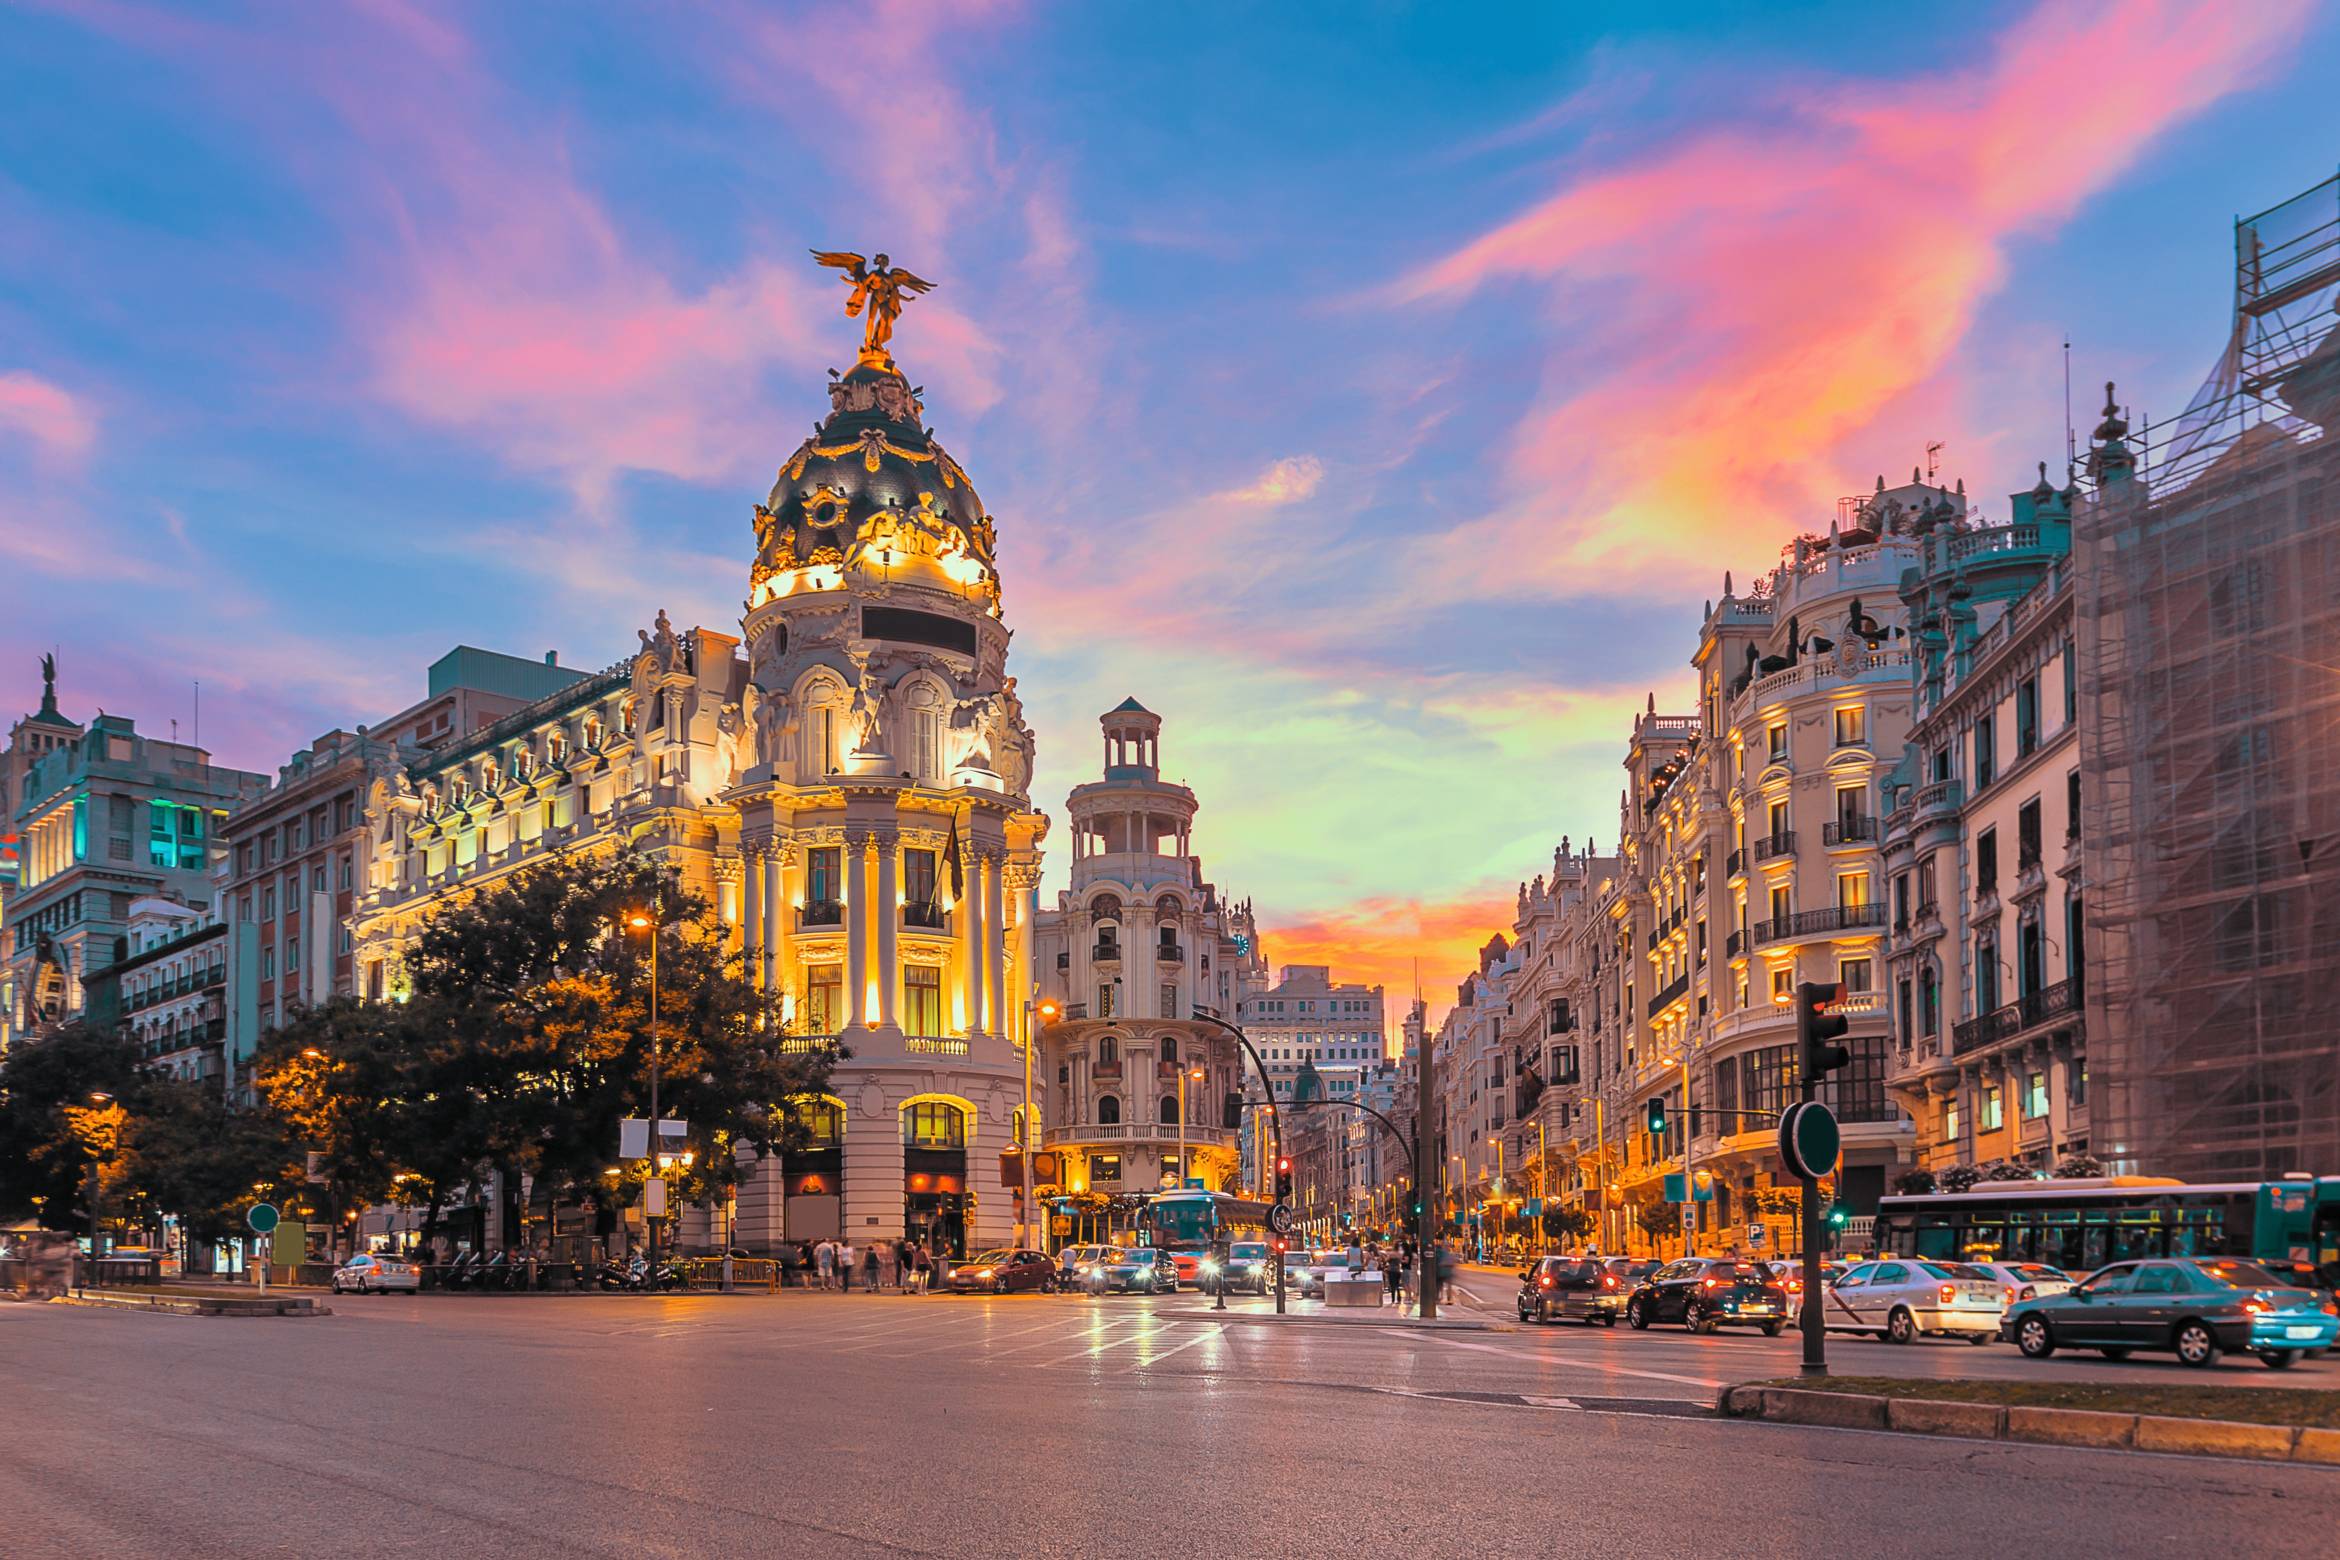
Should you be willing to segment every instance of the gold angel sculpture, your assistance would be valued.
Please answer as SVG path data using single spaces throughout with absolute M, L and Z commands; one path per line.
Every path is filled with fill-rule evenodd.
M 891 364 L 887 347 L 904 302 L 904 293 L 921 294 L 932 290 L 935 285 L 903 269 L 890 268 L 889 255 L 878 253 L 872 265 L 859 253 L 811 251 L 818 265 L 838 270 L 851 285 L 845 311 L 849 318 L 863 318 L 866 309 L 862 361 L 875 364 Z

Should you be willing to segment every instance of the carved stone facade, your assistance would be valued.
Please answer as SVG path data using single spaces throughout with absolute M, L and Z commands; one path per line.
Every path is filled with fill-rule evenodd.
M 1190 846 L 1197 801 L 1191 789 L 1160 778 L 1159 718 L 1132 699 L 1103 716 L 1104 777 L 1075 787 L 1067 801 L 1075 843 L 1070 886 L 1038 921 L 1039 991 L 1062 1005 L 1062 1017 L 1042 1033 L 1035 1098 L 1042 1101 L 1044 1180 L 1073 1191 L 1146 1195 L 1175 1179 L 1198 1178 L 1213 1190 L 1236 1190 L 1239 1131 L 1226 1123 L 1244 1085 L 1244 1064 L 1233 1039 L 1218 1025 L 1194 1016 L 1198 1006 L 1230 1018 L 1266 983 L 1266 966 L 1249 905 L 1222 900 Z
M 1021 1098 L 1034 899 L 1047 820 L 1028 801 L 1034 747 L 1007 664 L 990 522 L 966 477 L 920 424 L 917 394 L 897 371 L 864 363 L 831 385 L 832 414 L 788 461 L 755 519 L 757 550 L 740 636 L 673 626 L 661 611 L 630 659 L 542 699 L 463 742 L 420 754 L 372 788 L 367 819 L 371 856 L 356 916 L 362 991 L 391 995 L 402 947 L 436 906 L 555 852 L 633 847 L 665 860 L 716 907 L 757 984 L 778 994 L 799 1045 L 844 1045 L 828 1100 L 810 1103 L 823 1137 L 811 1152 L 760 1167 L 729 1212 L 732 1239 L 751 1250 L 843 1233 L 859 1243 L 914 1234 L 961 1253 L 1008 1239 L 1014 1215 L 999 1166 Z M 703 1212 L 681 1221 L 685 1247 L 717 1228 Z

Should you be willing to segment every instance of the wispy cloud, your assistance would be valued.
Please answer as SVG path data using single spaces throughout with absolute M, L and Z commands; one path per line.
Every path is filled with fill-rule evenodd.
M 2136 0 L 2112 5 L 2044 5 L 2001 37 L 1983 66 L 1875 82 L 1800 82 L 1760 104 L 1762 119 L 1697 132 L 1623 164 L 1580 172 L 1528 211 L 1406 276 L 1389 294 L 1400 302 L 1454 302 L 1518 282 L 1543 287 L 1555 337 L 1544 398 L 1511 432 L 1509 462 L 1519 497 L 1417 553 L 1413 563 L 1445 593 L 1577 593 L 1593 582 L 1678 588 L 1678 568 L 1760 551 L 1753 538 L 1786 539 L 1839 489 L 1838 448 L 1895 397 L 1956 370 L 1953 354 L 2006 271 L 2010 244 L 2054 225 L 2137 160 L 2158 135 L 2250 81 L 2304 23 L 2307 0 L 2234 7 L 2214 0 Z
M 98 416 L 85 399 L 48 380 L 24 371 L 0 372 L 0 436 L 14 436 L 27 442 L 38 457 L 76 465 L 87 457 L 97 442 Z

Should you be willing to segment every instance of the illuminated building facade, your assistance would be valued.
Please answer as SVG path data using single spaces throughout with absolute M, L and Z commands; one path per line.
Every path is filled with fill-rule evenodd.
M 1227 1031 L 1194 1016 L 1198 1006 L 1222 1016 L 1244 1011 L 1265 982 L 1265 961 L 1248 903 L 1229 903 L 1204 876 L 1190 837 L 1199 802 L 1190 789 L 1160 777 L 1160 718 L 1132 698 L 1103 716 L 1104 774 L 1073 789 L 1066 805 L 1074 844 L 1069 886 L 1037 921 L 1039 991 L 1062 1006 L 1062 1016 L 1042 1032 L 1035 1092 L 1044 1102 L 1037 1181 L 1075 1191 L 1135 1195 L 1196 1178 L 1211 1189 L 1233 1190 L 1238 1180 L 1238 1130 L 1228 1125 L 1229 1111 L 1240 1103 L 1246 1065 Z
M 1014 1218 L 1000 1167 L 1021 1099 L 1035 893 L 1047 820 L 1028 801 L 1034 747 L 1007 664 L 991 522 L 966 475 L 925 428 L 916 393 L 882 350 L 868 349 L 851 372 L 831 379 L 829 417 L 787 460 L 754 518 L 756 549 L 740 633 L 674 629 L 661 611 L 633 654 L 416 758 L 370 786 L 365 831 L 371 846 L 353 916 L 358 978 L 368 995 L 394 994 L 400 951 L 435 907 L 556 852 L 635 849 L 669 864 L 715 908 L 755 982 L 779 998 L 797 1045 L 847 1047 L 827 1099 L 803 1102 L 819 1137 L 814 1150 L 760 1166 L 722 1222 L 739 1245 L 761 1252 L 784 1239 L 926 1237 L 948 1252 L 1006 1241 Z M 703 1210 L 681 1220 L 684 1243 L 706 1242 L 718 1226 Z

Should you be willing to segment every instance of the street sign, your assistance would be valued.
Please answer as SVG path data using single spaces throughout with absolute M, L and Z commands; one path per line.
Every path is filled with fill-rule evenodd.
M 1662 1200 L 1671 1203 L 1680 1203 L 1687 1200 L 1686 1192 L 1687 1188 L 1686 1178 L 1681 1172 L 1669 1172 L 1664 1175 Z
M 1746 1235 L 1747 1243 L 1750 1249 L 1760 1249 L 1765 1245 L 1767 1238 L 1767 1227 L 1760 1223 L 1753 1223 L 1747 1226 Z
M 1815 1102 L 1803 1102 L 1793 1105 L 1782 1115 L 1778 1141 L 1781 1158 L 1790 1175 L 1804 1181 L 1815 1182 L 1834 1172 L 1841 1147 L 1841 1134 L 1837 1121 L 1825 1105 Z
M 666 1180 L 662 1177 L 653 1176 L 645 1181 L 644 1188 L 643 1206 L 646 1217 L 657 1218 L 667 1214 L 668 1188 Z
M 1268 1221 L 1271 1231 L 1278 1235 L 1290 1234 L 1293 1220 L 1289 1205 L 1279 1202 L 1271 1206 Z
M 280 1221 L 279 1210 L 272 1204 L 260 1201 L 247 1210 L 247 1223 L 256 1233 L 267 1234 L 274 1230 Z
M 1072 1231 L 1072 1221 L 1069 1216 L 1061 1215 L 1056 1215 L 1051 1217 L 1050 1224 L 1051 1232 L 1057 1236 L 1068 1236 Z

